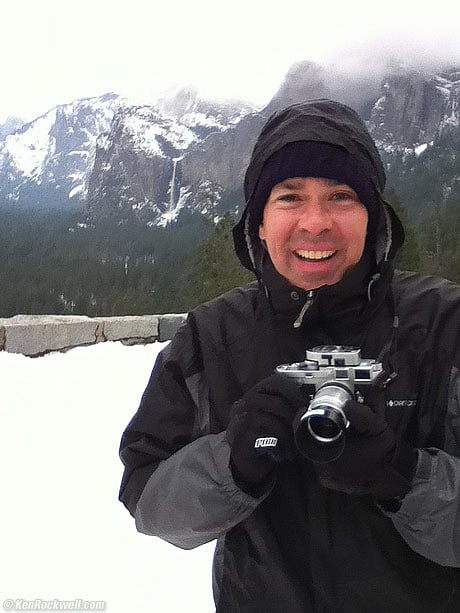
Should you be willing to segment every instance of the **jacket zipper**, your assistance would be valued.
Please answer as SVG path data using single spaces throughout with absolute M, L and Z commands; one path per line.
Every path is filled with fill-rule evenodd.
M 302 308 L 297 318 L 294 322 L 293 325 L 294 328 L 299 328 L 302 324 L 303 318 L 306 312 L 311 305 L 313 301 L 314 297 L 314 291 L 310 290 L 307 295 L 307 299 Z

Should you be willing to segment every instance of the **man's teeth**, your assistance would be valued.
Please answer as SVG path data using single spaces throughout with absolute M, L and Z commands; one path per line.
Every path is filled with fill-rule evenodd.
M 315 251 L 297 250 L 296 253 L 299 256 L 304 259 L 315 260 L 319 260 L 326 259 L 332 256 L 335 252 L 334 250 L 330 251 Z

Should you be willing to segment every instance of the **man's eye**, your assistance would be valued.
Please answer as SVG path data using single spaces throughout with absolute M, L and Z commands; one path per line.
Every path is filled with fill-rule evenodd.
M 277 199 L 284 202 L 295 202 L 298 198 L 299 197 L 295 194 L 291 193 L 286 193 L 288 194 L 281 194 Z
M 333 193 L 332 199 L 338 201 L 350 200 L 354 200 L 356 199 L 354 195 L 349 192 L 338 192 L 334 194 Z

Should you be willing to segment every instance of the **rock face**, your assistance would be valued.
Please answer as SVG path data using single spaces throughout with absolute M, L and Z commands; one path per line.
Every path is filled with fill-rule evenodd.
M 382 148 L 389 151 L 395 148 L 415 148 L 434 141 L 447 131 L 458 130 L 460 123 L 460 71 L 453 69 L 437 75 L 422 74 L 413 70 L 402 70 L 388 77 L 382 85 L 382 95 L 373 106 L 369 123 L 369 127 L 374 137 Z
M 4 122 L 0 124 L 0 140 L 2 140 L 7 137 L 7 136 L 16 132 L 24 125 L 24 121 L 17 117 L 9 116 Z
M 189 186 L 189 206 L 206 214 L 213 211 L 218 214 L 223 212 L 220 202 L 226 193 L 239 194 L 237 204 L 240 205 L 242 201 L 241 193 L 244 176 L 244 172 L 257 136 L 266 120 L 266 115 L 262 113 L 251 113 L 242 119 L 234 126 L 220 133 L 211 134 L 200 146 L 195 148 L 185 155 L 181 163 L 182 171 L 182 183 Z
M 340 101 L 356 110 L 364 120 L 368 120 L 371 109 L 377 99 L 381 90 L 381 79 L 372 71 L 365 73 L 345 74 L 333 68 L 326 69 L 312 62 L 305 61 L 296 63 L 290 68 L 277 92 L 264 110 L 264 113 L 269 114 L 289 105 L 310 99 L 327 98 Z
M 171 176 L 171 158 L 178 155 L 178 151 L 165 139 L 171 128 L 170 122 L 163 121 L 157 112 L 148 107 L 135 107 L 131 108 L 120 108 L 114 117 L 110 133 L 101 135 L 97 142 L 94 167 L 89 183 L 87 207 L 92 217 L 97 218 L 115 214 L 122 217 L 130 214 L 145 215 L 147 211 L 153 209 L 156 203 L 166 204 L 166 196 L 168 189 L 168 175 Z M 175 134 L 177 143 L 185 141 L 190 135 L 186 134 Z M 163 147 L 168 149 L 169 157 L 163 153 Z M 156 211 L 163 212 L 160 205 Z
M 97 143 L 95 162 L 89 185 L 87 207 L 92 218 L 97 219 L 111 214 L 125 220 L 133 215 L 155 225 L 163 225 L 175 219 L 184 207 L 207 214 L 214 210 L 224 190 L 229 188 L 241 178 L 241 168 L 238 164 L 239 174 L 234 178 L 231 174 L 235 171 L 228 163 L 227 154 L 229 145 L 236 155 L 243 148 L 247 157 L 248 140 L 247 134 L 241 130 L 245 123 L 243 119 L 251 108 L 237 103 L 220 104 L 198 100 L 196 91 L 187 89 L 178 92 L 174 98 L 160 101 L 155 107 L 145 106 L 121 106 L 115 114 L 109 134 L 102 136 Z
M 228 210 L 235 211 L 243 205 L 242 188 L 244 172 L 258 133 L 271 113 L 289 104 L 313 98 L 329 97 L 348 104 L 363 117 L 384 156 L 389 174 L 410 156 L 412 167 L 428 156 L 436 177 L 437 143 L 449 148 L 445 137 L 460 135 L 460 69 L 453 67 L 434 74 L 406 67 L 390 68 L 381 80 L 372 69 L 366 74 L 347 75 L 306 61 L 293 65 L 268 105 L 260 111 L 238 101 L 218 102 L 200 100 L 194 88 L 184 88 L 150 106 L 132 105 L 112 94 L 96 99 L 83 100 L 59 107 L 0 140 L 0 201 L 64 206 L 80 200 L 91 218 L 101 220 L 109 216 L 121 222 L 134 217 L 148 224 L 165 225 L 177 219 L 184 210 L 202 214 L 212 219 Z M 457 177 L 448 177 L 451 184 Z
M 93 169 L 96 140 L 100 134 L 109 131 L 115 109 L 119 102 L 119 97 L 111 93 L 99 98 L 88 99 L 57 107 L 11 134 L 7 135 L 0 143 L 0 197 L 7 201 L 38 206 L 66 206 L 70 199 L 85 199 L 87 194 L 87 180 Z
M 335 99 L 351 106 L 367 121 L 370 130 L 384 156 L 389 169 L 402 163 L 401 154 L 420 155 L 447 132 L 458 132 L 460 123 L 460 72 L 453 68 L 438 74 L 429 74 L 405 67 L 394 69 L 380 82 L 373 74 L 348 76 L 321 67 L 311 62 L 300 62 L 291 68 L 269 104 L 260 111 L 247 113 L 240 117 L 225 117 L 225 121 L 214 122 L 216 108 L 203 111 L 209 123 L 204 127 L 203 114 L 193 126 L 187 118 L 196 111 L 197 102 L 190 92 L 180 92 L 175 100 L 166 102 L 155 111 L 151 110 L 144 116 L 146 122 L 136 135 L 164 129 L 161 145 L 155 155 L 146 152 L 148 147 L 128 145 L 120 124 L 127 125 L 127 114 L 114 121 L 104 155 L 99 150 L 93 175 L 99 182 L 97 191 L 90 188 L 89 206 L 92 215 L 104 215 L 118 207 L 124 210 L 129 199 L 135 214 L 154 224 L 162 224 L 177 218 L 183 208 L 209 216 L 221 215 L 225 210 L 237 211 L 243 204 L 242 187 L 245 169 L 258 134 L 271 113 L 290 104 L 308 99 L 325 97 Z M 179 144 L 174 144 L 173 137 L 179 126 L 187 127 L 193 132 Z M 119 161 L 121 155 L 129 158 L 124 160 L 124 170 L 120 170 Z M 163 116 L 166 111 L 169 123 L 168 129 Z M 130 110 L 138 117 L 141 110 Z M 104 164 L 98 166 L 99 158 Z
M 324 98 L 332 98 L 331 92 L 329 87 L 326 83 L 327 79 L 327 74 L 324 68 L 312 62 L 300 62 L 295 64 L 290 68 L 278 90 L 272 99 L 264 110 L 268 115 L 284 107 L 307 99 Z

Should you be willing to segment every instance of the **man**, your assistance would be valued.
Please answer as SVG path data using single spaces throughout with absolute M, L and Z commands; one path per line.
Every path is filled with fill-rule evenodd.
M 456 612 L 460 611 L 460 467 L 459 352 L 460 288 L 444 280 L 393 271 L 392 261 L 405 236 L 399 220 L 381 195 L 386 181 L 380 157 L 361 119 L 349 108 L 331 101 L 321 100 L 294 105 L 271 116 L 257 142 L 245 178 L 246 209 L 234 231 L 236 251 L 243 265 L 254 272 L 258 281 L 196 308 L 157 361 L 139 409 L 123 435 L 120 452 L 125 468 L 120 497 L 135 518 L 137 529 L 187 549 L 218 538 L 214 567 L 214 592 L 217 612 L 413 613 Z M 328 344 L 359 347 L 363 357 L 383 363 L 383 374 L 374 385 L 362 388 L 365 402 L 349 401 L 344 408 L 349 422 L 343 450 L 336 458 L 304 457 L 294 442 L 293 421 L 300 407 L 309 404 L 303 389 L 287 378 L 274 373 L 277 364 L 304 361 L 306 349 Z

